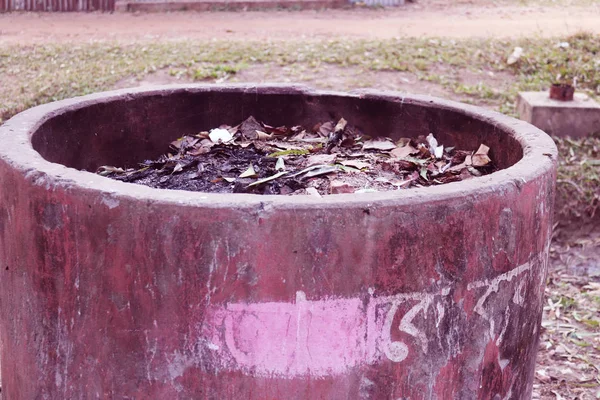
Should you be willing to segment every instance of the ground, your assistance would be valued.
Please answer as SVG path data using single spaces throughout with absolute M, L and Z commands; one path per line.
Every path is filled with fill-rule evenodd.
M 296 82 L 319 88 L 349 90 L 364 87 L 429 94 L 488 107 L 512 115 L 517 90 L 543 90 L 557 74 L 556 65 L 563 65 L 580 77 L 579 90 L 597 98 L 600 94 L 600 2 L 591 0 L 472 1 L 421 0 L 401 8 L 303 11 L 143 14 L 0 14 L 0 122 L 22 109 L 48 101 L 107 89 L 153 84 L 193 82 Z M 576 141 L 558 140 L 561 157 L 558 183 L 556 239 L 552 247 L 547 297 L 534 391 L 534 399 L 594 399 L 600 397 L 600 231 L 591 229 L 600 219 L 600 137 Z M 524 48 L 524 54 L 514 65 L 505 62 L 516 46 Z
M 534 398 L 549 399 L 575 399 L 588 400 L 600 398 L 600 335 L 599 331 L 600 285 L 600 231 L 594 231 L 586 237 L 554 244 L 551 249 L 551 266 L 546 291 L 547 304 L 544 309 L 543 326 L 536 370 L 536 381 L 534 387 Z
M 104 40 L 110 39 L 131 40 L 178 39 L 185 38 L 197 40 L 218 39 L 250 40 L 273 39 L 282 40 L 298 38 L 299 35 L 310 38 L 326 38 L 338 37 L 376 39 L 386 39 L 404 36 L 415 37 L 429 36 L 434 37 L 440 36 L 456 38 L 487 37 L 555 36 L 573 34 L 583 30 L 600 34 L 600 5 L 593 1 L 502 2 L 487 0 L 455 1 L 422 0 L 398 9 L 371 9 L 349 10 L 241 12 L 187 13 L 179 12 L 167 14 L 95 14 L 81 15 L 63 14 L 59 15 L 43 14 L 0 15 L 0 43 L 37 43 L 42 42 Z

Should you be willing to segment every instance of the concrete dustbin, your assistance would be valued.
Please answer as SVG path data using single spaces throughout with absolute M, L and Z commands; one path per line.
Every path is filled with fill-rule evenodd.
M 338 93 L 283 86 L 173 86 L 101 93 L 40 106 L 21 113 L 0 128 L 0 320 L 2 395 L 9 399 L 522 399 L 531 394 L 542 307 L 550 235 L 557 150 L 550 138 L 533 126 L 490 111 L 429 97 L 377 92 Z M 226 123 L 236 123 L 251 115 L 273 124 L 306 125 L 342 116 L 367 133 L 403 137 L 434 133 L 441 143 L 475 149 L 484 142 L 501 170 L 487 176 L 441 186 L 380 193 L 330 195 L 326 197 L 296 196 L 223 195 L 163 190 L 114 181 L 82 170 L 94 171 L 99 165 L 129 165 L 161 154 L 169 140 Z

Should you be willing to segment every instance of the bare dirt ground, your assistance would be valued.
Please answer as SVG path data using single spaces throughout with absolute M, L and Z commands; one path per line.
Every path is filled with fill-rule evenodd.
M 312 88 L 342 91 L 350 91 L 359 88 L 400 91 L 449 98 L 457 101 L 468 102 L 472 100 L 467 96 L 454 93 L 451 89 L 444 88 L 441 84 L 419 80 L 415 73 L 398 71 L 376 71 L 355 67 L 343 67 L 325 64 L 315 68 L 308 67 L 301 64 L 283 67 L 275 64 L 255 64 L 247 67 L 232 75 L 227 75 L 220 79 L 208 80 L 207 83 L 223 82 L 236 83 L 242 83 L 246 82 L 263 84 L 274 82 L 304 84 Z M 172 74 L 173 69 L 162 69 L 139 78 L 132 77 L 121 80 L 115 85 L 115 89 L 140 86 L 193 83 L 193 79 L 186 75 Z M 461 71 L 458 78 L 461 82 L 468 84 L 493 81 L 494 85 L 510 85 L 510 75 L 497 73 L 492 76 L 483 73 L 473 77 L 471 72 Z M 484 101 L 478 101 L 477 105 L 482 106 L 489 105 Z
M 0 14 L 0 43 L 17 43 L 21 44 L 47 42 L 103 40 L 118 40 L 122 41 L 190 38 L 191 39 L 228 39 L 243 40 L 317 38 L 350 37 L 355 38 L 377 38 L 439 36 L 460 38 L 471 37 L 515 37 L 536 35 L 546 37 L 572 34 L 581 31 L 600 33 L 600 2 L 580 0 L 574 3 L 564 0 L 540 3 L 502 2 L 487 0 L 456 1 L 423 0 L 398 8 L 306 11 L 230 12 L 143 14 L 116 13 L 112 14 L 44 13 Z

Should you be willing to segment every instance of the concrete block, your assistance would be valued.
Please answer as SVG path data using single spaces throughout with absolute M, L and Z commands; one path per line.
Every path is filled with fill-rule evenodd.
M 517 109 L 519 117 L 551 135 L 560 136 L 583 137 L 600 131 L 600 105 L 588 96 L 580 93 L 575 93 L 574 101 L 558 101 L 549 98 L 548 92 L 520 92 L 517 101 Z

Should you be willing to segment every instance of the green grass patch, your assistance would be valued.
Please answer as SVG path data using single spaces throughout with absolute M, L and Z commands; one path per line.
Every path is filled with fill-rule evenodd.
M 514 102 L 517 90 L 539 90 L 547 88 L 560 66 L 566 66 L 577 72 L 579 90 L 595 96 L 600 95 L 600 36 L 580 34 L 574 36 L 556 39 L 484 40 L 416 39 L 372 40 L 337 40 L 301 42 L 191 41 L 118 44 L 114 43 L 66 44 L 0 47 L 0 99 L 0 118 L 5 119 L 25 108 L 46 102 L 111 88 L 118 80 L 131 76 L 141 76 L 163 68 L 186 75 L 196 80 L 218 79 L 233 74 L 251 64 L 271 64 L 285 66 L 300 64 L 316 67 L 325 63 L 345 67 L 358 67 L 371 70 L 400 71 L 413 72 L 423 79 L 441 83 L 456 93 L 472 98 L 474 103 L 481 100 L 503 112 L 514 113 Z M 510 73 L 514 78 L 514 84 L 507 87 L 494 87 L 488 82 L 463 83 L 460 78 L 460 71 L 466 70 Z M 506 64 L 506 59 L 516 46 L 524 47 L 524 54 L 518 62 L 510 66 Z M 440 75 L 437 71 L 441 67 L 450 72 Z M 569 47 L 560 47 L 558 43 L 569 43 Z

